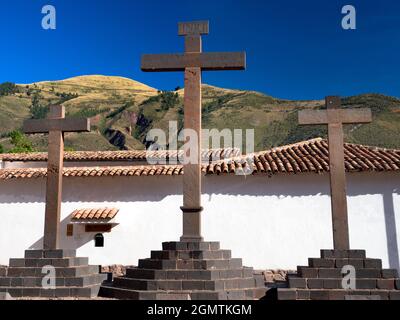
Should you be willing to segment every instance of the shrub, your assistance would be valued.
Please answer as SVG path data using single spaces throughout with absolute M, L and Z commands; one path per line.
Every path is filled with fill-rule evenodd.
M 10 151 L 10 153 L 16 153 L 33 152 L 34 150 L 32 146 L 32 144 L 24 133 L 19 130 L 15 130 L 10 133 L 11 142 L 14 146 Z
M 9 82 L 5 82 L 1 84 L 0 85 L 0 96 L 4 96 L 16 93 L 18 92 L 18 87 L 14 84 L 16 83 Z

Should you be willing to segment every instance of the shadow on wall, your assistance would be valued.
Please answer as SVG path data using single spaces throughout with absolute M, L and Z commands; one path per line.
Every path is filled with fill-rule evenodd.
M 393 193 L 397 192 L 396 188 L 392 193 L 384 193 L 383 196 L 385 218 L 385 222 L 387 241 L 387 248 L 388 252 L 389 264 L 390 268 L 394 268 L 400 271 L 399 248 L 398 243 L 397 239 L 398 239 L 396 224 L 396 217 L 395 215 Z
M 78 249 L 89 242 L 93 241 L 95 236 L 98 232 L 85 232 L 84 225 L 74 224 L 73 236 L 67 237 L 66 233 L 67 227 L 71 220 L 71 215 L 61 221 L 60 228 L 60 247 L 66 249 Z M 29 247 L 29 249 L 41 249 L 43 246 L 43 236 Z

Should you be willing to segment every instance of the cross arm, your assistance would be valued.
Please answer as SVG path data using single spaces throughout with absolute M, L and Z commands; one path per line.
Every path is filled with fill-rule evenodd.
M 90 132 L 90 120 L 88 119 L 80 118 L 76 119 L 70 118 L 68 119 L 50 119 L 26 120 L 23 125 L 23 131 L 28 134 L 37 133 L 47 133 L 51 131 L 74 132 Z
M 303 110 L 299 111 L 298 116 L 298 121 L 300 125 L 318 124 L 341 123 L 345 124 L 360 123 L 368 123 L 372 121 L 372 114 L 371 109 L 367 108 L 360 108 L 358 109 L 339 109 L 317 110 Z
M 177 71 L 184 71 L 185 68 L 190 67 L 199 67 L 205 71 L 234 70 L 244 70 L 246 67 L 246 56 L 245 52 L 217 52 L 213 53 L 196 53 L 174 54 L 147 54 L 142 56 L 141 69 L 146 72 Z

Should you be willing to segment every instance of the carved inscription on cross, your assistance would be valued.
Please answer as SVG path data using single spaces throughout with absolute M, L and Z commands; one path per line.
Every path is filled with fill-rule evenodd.
M 197 148 L 190 150 L 184 157 L 183 198 L 183 232 L 182 241 L 202 241 L 201 230 L 201 213 L 202 209 L 201 202 L 201 71 L 207 71 L 230 70 L 245 70 L 246 62 L 245 52 L 231 53 L 220 52 L 214 53 L 203 53 L 201 36 L 209 33 L 209 25 L 208 21 L 196 21 L 198 22 L 179 23 L 179 29 L 178 34 L 185 37 L 185 53 L 181 54 L 159 54 L 143 55 L 141 66 L 142 70 L 148 72 L 177 71 L 184 71 L 185 86 L 184 95 L 184 128 L 194 130 L 197 134 Z M 195 155 L 189 153 L 195 151 Z
M 65 110 L 63 106 L 56 105 L 50 107 L 50 113 L 48 119 L 32 120 L 25 121 L 23 127 L 23 131 L 28 134 L 43 133 L 48 133 L 48 162 L 47 171 L 46 194 L 45 225 L 44 232 L 43 249 L 48 250 L 59 249 L 59 240 L 60 216 L 62 197 L 62 180 L 64 149 L 64 132 L 90 132 L 90 123 L 89 119 L 65 119 Z
M 316 124 L 314 125 L 328 124 L 328 130 L 329 159 L 330 173 L 331 203 L 332 214 L 333 234 L 334 249 L 341 250 L 350 250 L 349 239 L 348 219 L 346 191 L 345 167 L 343 133 L 343 124 L 368 123 L 372 121 L 372 116 L 370 108 L 348 109 L 340 109 L 341 103 L 340 97 L 334 96 L 330 96 L 325 99 L 327 110 L 303 110 L 299 112 L 299 124 L 304 125 Z

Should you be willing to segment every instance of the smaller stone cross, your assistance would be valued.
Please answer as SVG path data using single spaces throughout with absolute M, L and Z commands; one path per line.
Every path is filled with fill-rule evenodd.
M 50 107 L 50 114 L 48 119 L 32 120 L 25 120 L 23 127 L 23 131 L 28 134 L 44 133 L 48 133 L 48 162 L 47 171 L 46 194 L 45 224 L 43 246 L 43 250 L 50 250 L 59 249 L 60 214 L 61 210 L 62 194 L 63 161 L 64 157 L 64 132 L 90 132 L 90 123 L 89 119 L 65 119 L 65 107 L 58 105 Z

